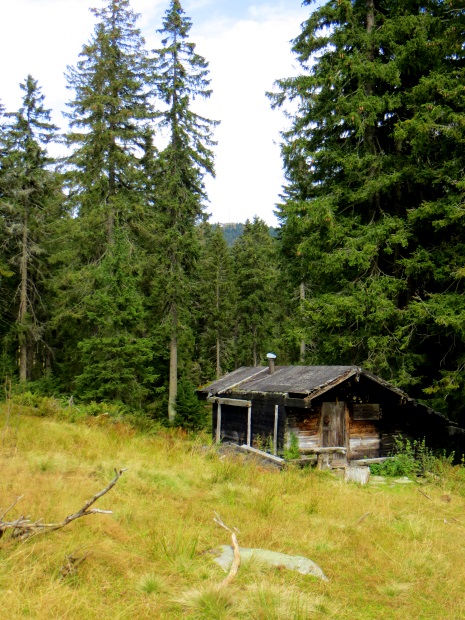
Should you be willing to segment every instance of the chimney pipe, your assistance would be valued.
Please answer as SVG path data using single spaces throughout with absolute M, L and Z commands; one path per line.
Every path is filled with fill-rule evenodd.
M 274 373 L 275 369 L 275 363 L 276 355 L 273 353 L 268 353 L 267 356 L 268 361 L 269 365 L 269 373 L 270 375 Z

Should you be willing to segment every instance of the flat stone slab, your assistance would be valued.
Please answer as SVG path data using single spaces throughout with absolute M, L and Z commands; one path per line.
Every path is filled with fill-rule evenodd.
M 375 475 L 371 475 L 370 478 L 369 482 L 371 485 L 375 484 L 380 484 L 385 485 L 386 483 L 386 477 L 382 476 Z
M 302 556 L 286 554 L 267 550 L 248 548 L 240 548 L 241 561 L 255 560 L 277 567 L 284 567 L 291 570 L 294 570 L 302 574 L 309 574 L 328 582 L 328 579 L 319 566 L 309 559 Z M 222 567 L 225 571 L 229 571 L 233 560 L 233 550 L 231 546 L 225 545 L 220 546 L 222 553 L 213 560 Z
M 410 484 L 414 481 L 407 477 L 394 478 L 388 477 L 371 475 L 369 481 L 370 485 L 377 484 L 386 484 L 392 486 L 398 484 Z

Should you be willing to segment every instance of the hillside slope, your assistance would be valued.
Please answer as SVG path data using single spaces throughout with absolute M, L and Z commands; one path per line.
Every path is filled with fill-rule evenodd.
M 2 441 L 0 448 L 0 505 L 4 510 L 20 495 L 25 495 L 8 514 L 9 520 L 26 513 L 51 523 L 73 513 L 112 479 L 115 466 L 129 468 L 114 488 L 95 505 L 113 511 L 113 515 L 94 515 L 75 521 L 65 529 L 21 543 L 3 536 L 1 549 L 1 606 L 3 618 L 50 618 L 103 619 L 174 618 L 272 620 L 330 618 L 357 620 L 456 619 L 465 617 L 463 545 L 464 476 L 462 467 L 450 470 L 441 484 L 358 487 L 315 471 L 288 470 L 281 472 L 266 471 L 239 458 L 220 457 L 214 448 L 205 447 L 206 439 L 191 439 L 179 433 L 160 431 L 152 436 L 139 434 L 126 424 L 101 416 L 74 423 L 61 419 L 29 417 L 15 409 L 6 424 L 5 411 L 0 418 Z M 213 561 L 210 550 L 230 541 L 229 534 L 212 522 L 216 510 L 227 525 L 238 527 L 240 545 L 306 556 L 319 564 L 329 578 L 329 583 L 286 570 L 251 564 L 243 564 L 234 583 L 221 591 L 216 588 L 225 575 Z M 76 574 L 63 578 L 60 571 L 69 556 L 88 557 L 78 566 Z

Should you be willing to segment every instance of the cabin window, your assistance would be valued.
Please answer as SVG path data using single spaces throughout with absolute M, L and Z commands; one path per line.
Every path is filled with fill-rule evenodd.
M 379 420 L 381 417 L 381 410 L 379 404 L 372 404 L 365 403 L 361 404 L 353 404 L 353 414 L 354 420 Z

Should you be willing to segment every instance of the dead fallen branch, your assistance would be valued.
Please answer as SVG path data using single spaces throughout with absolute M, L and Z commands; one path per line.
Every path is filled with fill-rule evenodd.
M 371 514 L 370 512 L 367 512 L 359 518 L 355 523 L 354 525 L 358 525 L 359 524 Z
M 76 551 L 66 557 L 65 562 L 60 571 L 62 579 L 77 574 L 79 565 L 83 563 L 93 552 L 89 552 L 82 556 L 77 556 Z
M 239 569 L 241 560 L 239 547 L 236 534 L 232 529 L 225 525 L 218 513 L 215 513 L 214 521 L 219 525 L 231 533 L 231 537 L 234 556 L 232 564 L 229 573 L 222 582 L 218 586 L 218 590 L 230 584 L 234 579 Z M 236 531 L 238 531 L 235 527 Z
M 433 499 L 420 489 L 417 489 L 418 492 L 422 495 L 429 500 L 431 500 Z
M 126 469 L 115 470 L 115 476 L 105 488 L 87 501 L 79 511 L 66 517 L 63 521 L 56 523 L 43 523 L 42 519 L 32 522 L 29 517 L 21 516 L 17 519 L 13 521 L 5 521 L 4 517 L 18 502 L 23 496 L 18 497 L 12 504 L 0 517 L 0 539 L 6 531 L 11 530 L 11 538 L 17 538 L 23 540 L 38 534 L 55 531 L 64 527 L 76 519 L 93 514 L 112 514 L 112 510 L 104 510 L 91 507 L 97 500 L 113 488 Z

